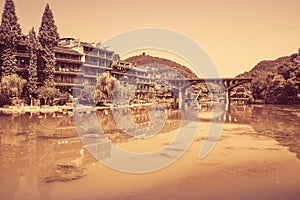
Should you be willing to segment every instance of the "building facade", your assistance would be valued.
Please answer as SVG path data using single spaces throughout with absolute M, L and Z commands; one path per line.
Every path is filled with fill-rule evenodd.
M 96 85 L 97 79 L 107 68 L 113 62 L 114 52 L 94 43 L 89 43 L 71 38 L 62 38 L 54 49 L 56 62 L 55 67 L 54 76 L 55 87 L 61 92 L 67 92 L 71 94 L 74 88 L 81 88 L 85 85 Z M 17 69 L 17 74 L 26 80 L 28 77 L 28 70 L 30 59 L 29 51 L 27 50 L 25 42 L 21 41 L 16 49 Z M 38 86 L 42 85 L 45 77 L 43 72 L 45 67 L 45 62 L 43 58 L 43 50 L 38 53 L 37 73 L 38 71 Z
M 154 98 L 156 92 L 154 83 L 150 74 L 145 65 L 143 68 L 139 67 L 134 63 L 124 61 L 120 60 L 114 60 L 108 68 L 107 71 L 109 71 L 111 75 L 117 79 L 133 85 L 135 86 L 135 91 L 134 99 L 131 100 L 134 102 L 150 102 L 150 100 Z
M 97 44 L 93 43 L 89 43 L 80 41 L 80 39 L 68 38 L 62 38 L 59 42 L 60 45 L 74 50 L 82 55 L 81 62 L 82 60 L 82 67 L 81 67 L 83 74 L 84 72 L 83 79 L 83 83 L 87 85 L 90 85 L 95 86 L 97 82 L 97 78 L 105 71 L 107 70 L 107 66 L 109 66 L 113 61 L 114 56 L 114 52 L 104 47 L 102 47 L 100 43 Z
M 81 68 L 82 63 L 81 59 L 83 55 L 69 48 L 61 46 L 56 46 L 55 49 L 56 64 L 55 67 L 55 86 L 62 92 L 67 92 L 71 93 L 73 90 L 73 88 L 79 88 L 83 87 L 83 81 L 84 73 Z
M 55 86 L 59 91 L 63 92 L 67 92 L 71 93 L 75 87 L 79 87 L 77 88 L 83 87 L 83 78 L 84 74 L 81 70 L 82 60 L 81 62 L 82 54 L 73 50 L 73 49 L 61 46 L 56 46 L 54 49 L 56 61 L 54 72 L 55 78 L 54 76 Z M 26 80 L 28 77 L 28 70 L 30 58 L 30 54 L 26 48 L 26 44 L 21 42 L 17 47 L 16 53 L 17 65 L 17 74 Z M 43 50 L 38 53 L 37 71 L 38 75 L 38 85 L 42 85 L 45 77 L 43 72 L 45 66 L 45 62 L 42 57 L 43 57 Z
M 145 66 L 140 67 L 133 63 L 120 60 L 118 55 L 114 53 L 114 52 L 103 47 L 99 44 L 83 42 L 78 39 L 68 38 L 62 38 L 54 49 L 56 62 L 54 72 L 54 82 L 56 88 L 61 92 L 67 92 L 72 94 L 73 90 L 82 88 L 86 85 L 91 86 L 95 86 L 99 77 L 103 72 L 107 71 L 118 80 L 122 80 L 135 85 L 135 94 L 134 101 L 141 102 L 147 102 L 156 97 L 161 98 L 160 93 L 163 93 L 164 97 L 167 93 L 162 87 L 157 88 L 156 79 L 160 79 L 163 73 L 159 72 L 153 68 Z M 17 48 L 16 54 L 17 62 L 17 72 L 22 78 L 27 79 L 28 77 L 28 68 L 30 60 L 30 56 L 25 43 L 20 43 Z M 45 62 L 43 58 L 43 53 L 42 51 L 38 53 L 37 73 L 38 71 L 38 86 L 42 85 L 45 77 L 44 74 Z

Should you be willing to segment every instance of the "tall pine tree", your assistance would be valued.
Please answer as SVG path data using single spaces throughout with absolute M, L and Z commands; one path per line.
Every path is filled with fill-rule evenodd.
M 44 48 L 44 55 L 42 56 L 45 62 L 44 71 L 43 69 L 44 77 L 43 85 L 47 87 L 54 87 L 54 79 L 55 75 L 54 74 L 56 61 L 55 59 L 55 55 L 54 51 L 48 48 Z
M 26 39 L 26 46 L 29 53 L 30 58 L 29 62 L 29 66 L 27 68 L 28 75 L 27 88 L 28 91 L 31 96 L 35 96 L 37 89 L 38 74 L 37 73 L 37 59 L 40 48 L 41 50 L 40 44 L 37 38 L 34 28 L 32 28 L 28 35 Z
M 15 10 L 15 6 L 13 0 L 6 0 L 5 3 L 0 28 L 0 34 L 1 56 L 1 75 L 4 76 L 10 75 L 15 73 L 17 66 L 17 62 L 15 54 L 16 47 L 22 36 L 21 26 L 18 22 L 18 18 L 17 18 Z
M 54 85 L 54 73 L 56 61 L 55 62 L 55 57 L 54 48 L 57 44 L 59 39 L 59 35 L 57 30 L 57 26 L 55 24 L 54 17 L 49 5 L 50 4 L 47 4 L 44 11 L 42 19 L 41 26 L 39 30 L 39 40 L 42 46 L 44 51 L 44 55 L 43 58 L 45 62 L 44 75 L 45 79 L 44 80 L 44 85 L 49 87 L 53 87 Z

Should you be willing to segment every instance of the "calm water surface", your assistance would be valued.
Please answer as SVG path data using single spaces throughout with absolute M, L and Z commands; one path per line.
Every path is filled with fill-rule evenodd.
M 259 106 L 231 105 L 226 114 L 221 115 L 225 122 L 222 134 L 216 147 L 206 159 L 199 160 L 197 156 L 203 141 L 211 138 L 206 138 L 206 131 L 210 124 L 210 108 L 203 106 L 199 114 L 200 118 L 200 125 L 199 132 L 190 148 L 183 157 L 169 167 L 152 173 L 136 175 L 119 172 L 105 166 L 94 159 L 86 149 L 79 138 L 73 121 L 71 113 L 12 115 L 0 114 L 0 199 L 182 199 L 186 198 L 195 199 L 249 199 L 257 198 L 264 199 L 300 199 L 300 106 Z M 139 152 L 149 152 L 161 147 L 170 141 L 179 127 L 180 112 L 176 110 L 168 110 L 168 119 L 160 133 L 148 140 L 135 139 L 122 132 L 115 123 L 109 110 L 97 111 L 98 122 L 112 143 L 130 151 Z M 150 120 L 147 109 L 136 109 L 131 110 L 132 120 L 141 126 L 147 126 Z M 100 154 L 102 158 L 110 157 L 110 144 L 103 144 Z M 166 155 L 161 155 L 160 159 L 164 159 Z

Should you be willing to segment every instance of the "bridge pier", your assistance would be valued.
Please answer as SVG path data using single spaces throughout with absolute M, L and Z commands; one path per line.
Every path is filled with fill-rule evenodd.
M 179 89 L 178 94 L 178 108 L 181 109 L 182 107 L 183 102 L 182 95 L 182 89 Z
M 228 90 L 226 90 L 225 95 L 225 102 L 226 104 L 230 104 L 230 97 L 229 94 L 230 96 L 230 91 Z
M 230 93 L 232 89 L 242 84 L 251 82 L 252 79 L 246 79 L 226 78 L 223 79 L 219 78 L 212 78 L 210 79 L 193 79 L 181 80 L 174 79 L 168 80 L 168 83 L 173 90 L 176 97 L 175 99 L 174 97 L 174 103 L 178 105 L 178 108 L 182 108 L 183 104 L 183 94 L 185 94 L 185 89 L 189 86 L 200 83 L 206 83 L 204 84 L 211 83 L 219 86 L 223 86 L 222 93 L 223 94 L 225 88 L 225 99 L 224 99 L 227 106 L 227 108 L 231 101 L 230 97 Z M 223 102 L 223 97 L 222 100 Z
M 177 90 L 173 91 L 175 93 L 174 102 L 174 103 L 177 107 L 177 108 L 181 109 L 183 104 L 183 94 L 182 89 L 175 89 Z

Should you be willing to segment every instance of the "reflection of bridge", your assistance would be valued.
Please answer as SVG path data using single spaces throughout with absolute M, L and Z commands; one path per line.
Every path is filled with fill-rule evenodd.
M 242 84 L 251 82 L 252 79 L 246 79 L 226 78 L 208 78 L 206 79 L 190 79 L 182 80 L 176 79 L 168 80 L 168 83 L 178 92 L 179 106 L 180 107 L 181 107 L 182 101 L 182 95 L 189 86 L 195 85 L 199 83 L 203 83 L 207 85 L 209 84 L 213 84 L 220 87 L 221 91 L 224 90 L 225 94 L 223 94 L 225 98 L 225 103 L 230 103 L 230 95 L 229 95 L 232 89 Z M 210 90 L 209 86 L 208 89 Z

